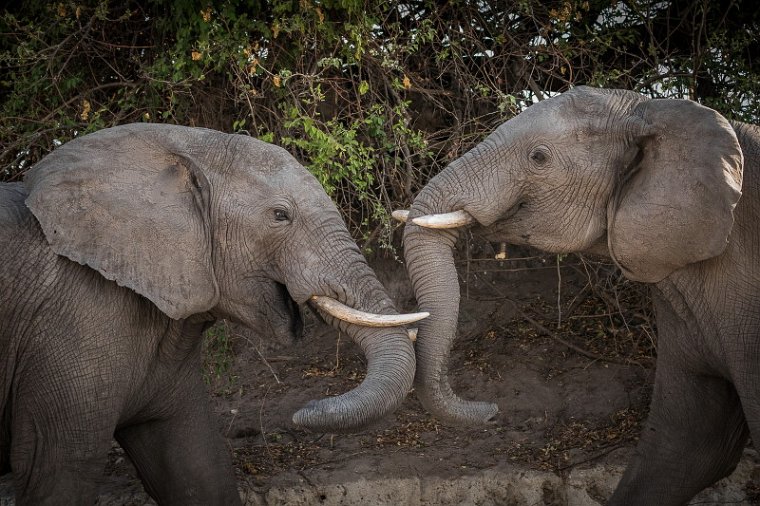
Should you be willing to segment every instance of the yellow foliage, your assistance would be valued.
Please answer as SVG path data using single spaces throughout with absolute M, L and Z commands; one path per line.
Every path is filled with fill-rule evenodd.
M 91 105 L 89 101 L 85 99 L 83 99 L 81 104 L 82 110 L 80 114 L 80 119 L 84 121 L 86 121 L 89 119 L 89 115 L 91 110 Z

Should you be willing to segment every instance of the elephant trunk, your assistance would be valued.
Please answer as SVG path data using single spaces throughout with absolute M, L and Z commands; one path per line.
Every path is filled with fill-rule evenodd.
M 421 227 L 408 220 L 404 233 L 404 251 L 408 271 L 420 310 L 429 312 L 432 316 L 419 322 L 416 345 L 417 369 L 415 388 L 418 396 L 424 407 L 441 420 L 451 423 L 460 424 L 484 423 L 492 419 L 499 410 L 494 403 L 466 401 L 455 395 L 449 383 L 447 373 L 450 350 L 456 335 L 460 296 L 459 284 L 453 256 L 453 249 L 459 234 L 457 229 L 439 230 Z M 455 195 L 461 195 L 461 187 L 453 173 L 453 167 L 449 167 L 430 182 L 419 195 L 409 213 L 410 220 L 420 216 L 447 212 L 462 208 L 462 203 L 457 203 Z
M 413 346 L 405 327 L 376 328 L 345 322 L 330 315 L 322 309 L 317 309 L 326 322 L 349 336 L 362 350 L 367 360 L 367 373 L 362 383 L 352 390 L 341 395 L 320 400 L 311 401 L 293 416 L 294 424 L 319 432 L 347 432 L 361 429 L 392 412 L 398 407 L 412 388 L 415 370 L 415 358 Z M 348 270 L 346 278 L 353 280 L 340 298 L 344 304 L 366 312 L 384 315 L 397 314 L 392 302 L 370 268 L 362 261 L 356 263 L 353 269 Z

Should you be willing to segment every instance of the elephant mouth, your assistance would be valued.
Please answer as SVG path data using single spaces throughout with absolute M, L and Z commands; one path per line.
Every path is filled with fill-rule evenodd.
M 275 288 L 282 306 L 284 313 L 288 315 L 288 332 L 293 341 L 298 341 L 303 337 L 304 327 L 303 316 L 299 305 L 290 295 L 287 287 L 283 284 L 275 282 Z
M 495 221 L 488 225 L 480 225 L 473 228 L 473 233 L 487 240 L 497 241 L 501 242 L 507 237 L 515 235 L 516 224 L 520 219 L 519 213 L 526 207 L 525 201 L 520 201 L 511 207 L 501 216 Z M 524 236 L 522 239 L 526 239 Z
M 258 313 L 258 324 L 271 335 L 284 342 L 297 342 L 303 337 L 304 325 L 301 307 L 291 296 L 286 286 L 270 279 L 261 292 L 260 296 L 263 302 Z

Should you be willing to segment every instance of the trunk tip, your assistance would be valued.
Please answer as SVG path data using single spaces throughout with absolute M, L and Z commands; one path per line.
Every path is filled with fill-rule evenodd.
M 421 398 L 426 409 L 443 422 L 458 426 L 470 427 L 474 425 L 487 425 L 496 423 L 499 410 L 499 406 L 495 403 L 478 401 L 468 401 L 456 398 L 456 401 L 448 403 L 444 406 L 430 406 L 426 401 Z
M 335 434 L 358 432 L 371 424 L 371 421 L 365 421 L 363 416 L 355 417 L 343 412 L 342 408 L 336 408 L 328 398 L 322 400 L 311 400 L 293 415 L 292 420 L 295 426 L 317 433 L 337 433 Z
M 495 424 L 499 408 L 497 404 L 488 402 L 470 401 L 463 401 L 466 403 L 465 412 L 454 414 L 454 418 L 449 420 L 458 425 L 472 426 L 473 424 L 484 425 Z

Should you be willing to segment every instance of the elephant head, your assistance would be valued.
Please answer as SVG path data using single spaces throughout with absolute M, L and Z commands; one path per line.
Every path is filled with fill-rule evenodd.
M 225 134 L 211 130 L 165 125 L 133 124 L 108 129 L 78 138 L 55 150 L 26 174 L 28 194 L 27 202 L 55 253 L 95 269 L 104 277 L 129 288 L 151 301 L 159 311 L 176 320 L 200 315 L 205 319 L 228 318 L 254 328 L 262 324 L 262 313 L 270 326 L 296 333 L 299 322 L 297 304 L 311 304 L 330 323 L 352 337 L 368 357 L 368 371 L 365 380 L 350 393 L 313 402 L 295 414 L 294 423 L 315 430 L 341 431 L 359 428 L 396 408 L 411 388 L 415 366 L 414 350 L 403 326 L 416 318 L 397 314 L 389 297 L 354 243 L 336 207 L 313 176 L 283 149 L 246 136 Z
M 591 251 L 611 256 L 627 277 L 636 281 L 657 282 L 684 266 L 719 255 L 726 246 L 733 223 L 733 211 L 741 194 L 743 156 L 735 134 L 728 121 L 714 111 L 687 100 L 648 99 L 634 92 L 580 87 L 531 106 L 519 115 L 501 125 L 482 142 L 436 175 L 420 192 L 409 212 L 404 234 L 405 260 L 420 308 L 432 316 L 418 325 L 416 391 L 425 407 L 442 419 L 457 423 L 484 422 L 498 412 L 495 404 L 462 400 L 452 391 L 447 378 L 447 360 L 455 336 L 460 292 L 452 252 L 460 227 L 469 226 L 490 240 L 530 246 L 556 253 Z

